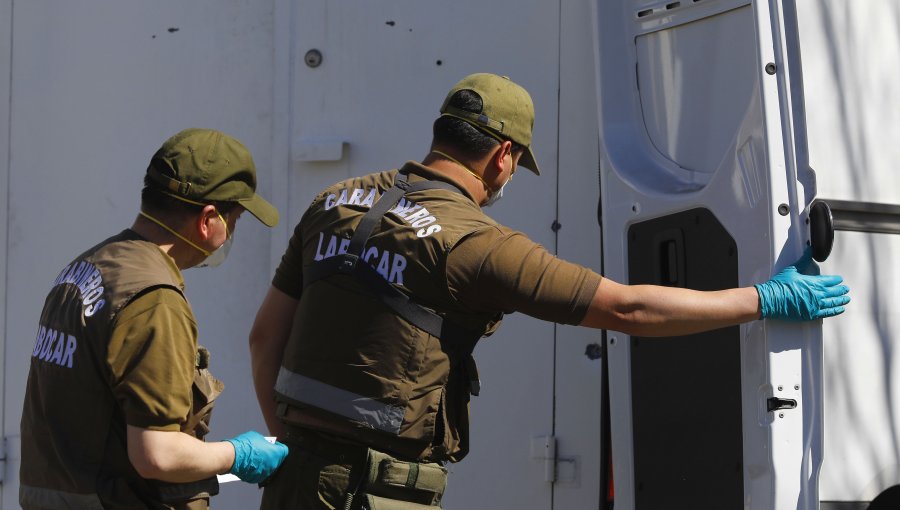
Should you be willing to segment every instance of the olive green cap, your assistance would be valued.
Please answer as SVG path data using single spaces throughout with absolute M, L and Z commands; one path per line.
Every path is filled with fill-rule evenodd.
M 476 73 L 465 77 L 450 90 L 440 110 L 442 115 L 458 118 L 495 137 L 510 140 L 524 147 L 525 151 L 519 163 L 540 176 L 540 171 L 531 147 L 534 118 L 534 107 L 529 92 L 506 77 L 488 73 Z M 452 96 L 462 90 L 469 90 L 478 94 L 483 102 L 482 113 L 475 113 L 448 106 Z
M 255 166 L 250 153 L 240 141 L 219 131 L 195 128 L 183 130 L 167 140 L 153 156 L 147 170 L 147 183 L 175 197 L 191 202 L 207 203 L 214 202 L 236 202 L 267 226 L 275 226 L 279 220 L 279 214 L 275 207 L 255 193 L 257 184 Z

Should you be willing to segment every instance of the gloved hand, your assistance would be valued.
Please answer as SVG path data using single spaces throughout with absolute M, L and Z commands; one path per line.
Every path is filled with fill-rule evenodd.
M 808 249 L 798 262 L 785 268 L 767 282 L 755 285 L 759 295 L 762 318 L 771 318 L 792 321 L 812 320 L 839 315 L 844 312 L 844 307 L 850 300 L 848 286 L 840 285 L 843 277 L 836 275 L 819 275 L 817 265 L 811 260 L 811 253 Z
M 235 454 L 235 460 L 229 472 L 246 482 L 257 483 L 261 482 L 274 473 L 288 454 L 288 447 L 280 442 L 270 443 L 262 435 L 255 431 L 249 431 L 227 440 L 234 446 Z

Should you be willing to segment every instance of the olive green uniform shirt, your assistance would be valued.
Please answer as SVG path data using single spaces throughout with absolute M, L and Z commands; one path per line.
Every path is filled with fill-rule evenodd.
M 475 231 L 458 241 L 452 248 L 442 273 L 432 275 L 446 290 L 450 300 L 446 305 L 462 306 L 476 313 L 497 312 L 511 313 L 517 311 L 544 320 L 566 324 L 578 324 L 583 320 L 601 278 L 598 274 L 582 266 L 559 259 L 522 233 L 497 224 L 492 224 Z M 301 222 L 297 227 L 273 279 L 273 286 L 295 298 L 300 298 L 303 288 L 302 269 L 303 235 Z M 411 161 L 405 168 L 430 179 L 449 181 L 448 177 Z M 479 207 L 472 201 L 472 207 Z

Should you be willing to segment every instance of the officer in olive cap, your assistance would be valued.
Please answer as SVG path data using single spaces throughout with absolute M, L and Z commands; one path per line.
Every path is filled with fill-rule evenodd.
M 273 473 L 287 455 L 287 447 L 280 443 L 270 444 L 260 433 L 249 431 L 227 441 L 205 442 L 212 405 L 224 386 L 208 372 L 209 353 L 198 345 L 197 325 L 184 293 L 183 268 L 219 265 L 227 254 L 238 218 L 245 209 L 270 228 L 279 221 L 276 209 L 255 193 L 256 175 L 251 155 L 239 141 L 218 131 L 190 128 L 168 139 L 152 158 L 145 177 L 140 212 L 132 227 L 101 242 L 63 268 L 51 285 L 38 326 L 29 374 L 21 426 L 22 447 L 20 503 L 24 509 L 103 508 L 207 508 L 209 497 L 219 492 L 216 475 L 231 472 L 247 482 L 260 482 Z
M 480 73 L 465 77 L 450 90 L 434 123 L 431 150 L 421 163 L 409 161 L 399 169 L 348 179 L 321 191 L 301 218 L 251 330 L 251 355 L 258 400 L 271 432 L 285 439 L 294 452 L 265 488 L 262 508 L 406 508 L 395 501 L 439 507 L 446 478 L 444 463 L 462 460 L 469 448 L 468 397 L 479 392 L 477 372 L 471 353 L 477 341 L 498 329 L 503 314 L 520 311 L 540 319 L 647 336 L 687 334 L 765 318 L 808 320 L 840 314 L 849 299 L 839 276 L 803 276 L 793 266 L 759 286 L 710 292 L 665 287 L 620 285 L 583 267 L 558 259 L 524 235 L 494 222 L 481 209 L 501 199 L 519 164 L 540 174 L 532 148 L 533 106 L 529 93 L 506 77 Z

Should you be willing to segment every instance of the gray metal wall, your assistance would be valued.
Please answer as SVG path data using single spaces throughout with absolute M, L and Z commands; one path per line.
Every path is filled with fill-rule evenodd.
M 6 248 L 0 255 L 6 267 L 1 280 L 5 301 L 2 431 L 15 454 L 24 385 L 39 312 L 53 275 L 84 249 L 130 225 L 137 213 L 143 174 L 150 157 L 165 138 L 186 127 L 215 127 L 242 139 L 255 156 L 263 196 L 272 196 L 276 116 L 274 102 L 276 4 L 272 1 L 166 1 L 152 2 L 101 0 L 88 2 L 22 1 L 0 3 L 0 114 L 0 149 L 0 172 L 2 191 L 2 227 Z M 227 387 L 214 414 L 212 438 L 226 438 L 250 428 L 263 428 L 250 382 L 247 341 L 250 324 L 270 280 L 270 232 L 258 222 L 244 218 L 236 230 L 236 243 L 228 261 L 219 269 L 186 271 L 187 293 L 200 325 L 200 342 L 213 350 L 212 367 Z M 221 507 L 253 508 L 259 490 L 247 484 L 230 484 L 222 487 Z M 3 508 L 17 508 L 16 459 L 10 460 L 3 488 Z
M 190 125 L 218 128 L 243 140 L 255 156 L 262 193 L 282 211 L 282 223 L 271 231 L 250 219 L 241 220 L 230 259 L 219 269 L 186 271 L 187 293 L 196 313 L 203 343 L 213 351 L 213 370 L 227 385 L 214 415 L 211 439 L 228 437 L 249 428 L 263 428 L 251 387 L 246 339 L 254 315 L 296 221 L 318 187 L 343 177 L 391 167 L 426 155 L 431 123 L 447 88 L 465 74 L 482 70 L 509 74 L 532 91 L 538 110 L 535 145 L 544 176 L 520 174 L 493 215 L 562 254 L 599 270 L 599 243 L 596 226 L 597 146 L 589 3 L 503 2 L 491 4 L 407 1 L 361 6 L 357 2 L 209 0 L 188 3 L 97 0 L 76 5 L 59 2 L 0 0 L 0 299 L 3 363 L 2 435 L 8 439 L 10 454 L 2 490 L 2 508 L 17 508 L 18 426 L 29 356 L 44 295 L 60 268 L 84 249 L 131 224 L 137 212 L 141 181 L 148 159 L 166 137 Z M 599 340 L 599 333 L 515 316 L 479 350 L 485 391 L 473 404 L 474 454 L 454 469 L 447 506 L 536 508 L 596 506 L 599 495 L 599 361 L 585 357 L 586 346 Z M 223 486 L 215 508 L 254 508 L 260 493 L 253 485 L 233 483 Z M 556 486 L 546 480 L 541 438 L 556 435 L 564 462 Z M 334 161 L 317 160 L 303 151 L 330 137 L 345 137 L 346 153 Z M 394 94 L 397 106 L 363 100 L 373 90 Z M 313 47 L 325 55 L 321 68 L 308 68 L 303 55 Z M 490 18 L 488 35 L 479 16 Z M 563 226 L 557 233 L 551 228 L 555 219 Z

